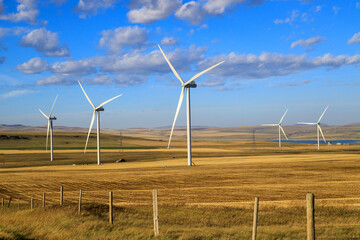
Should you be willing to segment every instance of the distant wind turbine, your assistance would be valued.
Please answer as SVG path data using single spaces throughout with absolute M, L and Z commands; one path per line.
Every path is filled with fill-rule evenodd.
M 190 100 L 190 88 L 196 88 L 197 86 L 194 81 L 196 79 L 210 70 L 223 63 L 224 61 L 220 62 L 209 68 L 193 76 L 191 79 L 186 82 L 183 81 L 170 62 L 159 45 L 158 46 L 161 52 L 172 71 L 176 77 L 181 83 L 182 87 L 178 104 L 173 123 L 169 140 L 168 144 L 168 148 L 170 147 L 170 143 L 171 141 L 174 128 L 180 108 L 181 107 L 185 89 L 187 90 L 187 138 L 188 158 L 188 166 L 192 166 L 191 144 L 191 121 Z
M 320 137 L 319 132 L 320 132 L 325 143 L 326 143 L 326 141 L 324 135 L 320 126 L 320 122 L 322 118 L 327 110 L 329 106 L 327 106 L 322 114 L 316 123 L 312 123 L 300 122 L 297 124 L 308 125 L 316 125 L 317 127 L 317 134 L 318 146 L 318 150 L 320 150 Z
M 91 130 L 94 122 L 95 116 L 97 113 L 97 164 L 99 165 L 101 164 L 100 155 L 100 111 L 104 111 L 104 110 L 103 106 L 113 100 L 123 95 L 121 94 L 106 101 L 102 103 L 97 107 L 93 104 L 83 88 L 79 80 L 78 82 L 85 96 L 93 108 L 93 113 L 90 126 L 87 137 L 85 147 L 84 154 L 86 151 L 88 142 Z
M 53 120 L 56 120 L 56 116 L 52 117 L 52 114 L 56 100 L 57 100 L 58 96 L 57 95 L 54 101 L 50 113 L 48 117 L 44 112 L 42 112 L 40 108 L 39 110 L 42 114 L 48 121 L 47 129 L 46 144 L 46 152 L 48 148 L 48 141 L 49 131 L 50 133 L 50 141 L 51 157 L 51 161 L 53 161 Z
M 287 135 L 286 135 L 284 130 L 281 125 L 282 122 L 288 110 L 289 109 L 287 109 L 284 114 L 280 120 L 278 124 L 264 124 L 261 126 L 278 126 L 279 142 L 279 147 L 281 147 L 281 132 L 282 132 L 287 140 L 288 140 Z

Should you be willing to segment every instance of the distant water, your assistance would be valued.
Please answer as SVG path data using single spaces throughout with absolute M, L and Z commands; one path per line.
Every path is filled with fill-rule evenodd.
M 325 143 L 323 140 L 319 142 L 321 143 L 319 144 L 328 144 L 329 141 L 331 144 L 335 144 L 339 143 L 343 144 L 360 143 L 360 140 L 330 140 Z M 281 142 L 299 143 L 313 144 L 317 144 L 317 140 L 281 140 Z M 270 142 L 278 142 L 278 140 L 273 140 Z

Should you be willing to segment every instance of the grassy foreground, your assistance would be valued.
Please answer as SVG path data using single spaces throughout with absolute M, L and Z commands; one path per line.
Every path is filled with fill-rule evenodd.
M 0 230 L 0 239 L 230 239 L 251 239 L 252 209 L 231 207 L 200 207 L 180 205 L 161 205 L 159 209 L 160 218 L 160 236 L 154 237 L 152 227 L 152 206 L 138 206 L 114 207 L 114 225 L 108 224 L 107 206 L 95 204 L 86 204 L 81 214 L 77 213 L 76 205 L 71 206 L 39 208 L 31 210 L 17 210 L 17 207 L 1 209 Z M 306 239 L 306 234 L 306 207 L 285 207 L 260 206 L 258 229 L 258 239 Z M 344 206 L 340 207 L 320 206 L 316 210 L 316 227 L 317 239 L 356 239 L 360 234 L 360 229 L 358 217 L 359 213 L 358 208 Z M 21 209 L 29 206 L 22 205 Z

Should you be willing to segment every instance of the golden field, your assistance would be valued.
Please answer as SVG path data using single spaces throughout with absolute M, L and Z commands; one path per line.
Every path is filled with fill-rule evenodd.
M 222 140 L 216 141 L 197 140 L 193 145 L 193 159 L 197 166 L 187 167 L 185 141 L 175 141 L 172 149 L 166 149 L 167 142 L 161 139 L 153 140 L 145 138 L 123 137 L 123 149 L 119 149 L 119 136 L 103 134 L 102 138 L 103 154 L 103 165 L 97 167 L 95 149 L 83 154 L 84 133 L 73 134 L 67 133 L 58 134 L 56 140 L 55 161 L 50 163 L 49 154 L 39 148 L 44 145 L 45 135 L 38 133 L 5 133 L 9 135 L 21 135 L 27 139 L 0 141 L 0 196 L 7 200 L 11 195 L 13 199 L 10 209 L 5 207 L 0 210 L 0 239 L 185 239 L 251 239 L 253 202 L 255 197 L 260 197 L 258 239 L 306 239 L 306 223 L 305 194 L 311 192 L 315 194 L 316 214 L 316 231 L 318 239 L 355 239 L 360 237 L 360 174 L 360 149 L 360 145 L 336 146 L 322 146 L 322 151 L 316 151 L 315 145 L 285 143 L 283 148 L 279 149 L 277 143 L 257 142 L 255 147 L 251 141 Z M 153 237 L 151 189 L 158 188 L 160 236 Z M 107 211 L 108 195 L 111 190 L 114 195 L 114 224 L 110 225 L 107 220 Z M 76 214 L 79 189 L 83 191 L 83 214 Z M 64 207 L 58 207 L 60 185 L 64 187 Z M 46 193 L 47 208 L 41 209 L 42 193 Z M 30 210 L 30 198 L 35 199 L 35 210 Z M 123 157 L 127 162 L 113 163 Z M 90 141 L 90 147 L 94 147 L 95 142 L 93 137 Z M 20 198 L 20 212 L 16 207 Z

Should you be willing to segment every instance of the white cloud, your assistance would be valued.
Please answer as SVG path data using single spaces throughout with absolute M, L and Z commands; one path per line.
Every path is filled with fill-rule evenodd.
M 155 22 L 159 20 L 165 19 L 178 9 L 181 5 L 182 0 L 131 0 L 129 5 L 131 10 L 126 14 L 130 22 L 135 23 L 150 24 Z
M 193 25 L 201 24 L 203 20 L 207 17 L 207 14 L 205 10 L 201 7 L 199 3 L 194 1 L 189 1 L 191 2 L 186 3 L 179 8 L 175 14 L 177 18 L 190 21 Z
M 179 19 L 191 21 L 189 22 L 194 25 L 198 25 L 202 23 L 204 19 L 210 16 L 219 15 L 225 14 L 228 9 L 233 9 L 238 4 L 245 4 L 251 6 L 257 5 L 261 5 L 267 0 L 209 0 L 205 1 L 190 1 L 185 3 L 179 8 L 175 14 Z
M 210 14 L 216 15 L 223 14 L 225 10 L 225 9 L 238 3 L 242 3 L 246 1 L 247 0 L 209 0 L 205 3 L 204 8 L 209 14 Z
M 79 0 L 77 7 L 75 8 L 75 12 L 79 13 L 79 17 L 82 18 L 87 18 L 87 16 L 91 15 L 95 15 L 97 14 L 99 9 L 105 10 L 108 8 L 112 7 L 116 1 L 117 0 Z
M 284 19 L 277 19 L 273 22 L 276 24 L 283 24 L 287 23 L 290 24 L 294 21 L 296 20 L 296 19 L 299 15 L 299 11 L 297 10 L 293 10 L 291 14 L 291 17 L 288 17 Z
M 224 77 L 233 77 L 247 79 L 259 79 L 278 76 L 288 75 L 324 67 L 330 69 L 338 68 L 347 65 L 360 65 L 360 55 L 352 55 L 354 56 L 342 55 L 334 56 L 330 54 L 308 59 L 305 55 L 287 55 L 272 53 L 262 53 L 261 55 L 247 54 L 239 55 L 233 52 L 227 55 L 220 55 L 215 57 L 204 59 L 198 66 L 199 69 L 204 69 L 221 61 L 225 60 L 225 63 L 211 71 L 211 74 Z
M 37 24 L 37 22 L 36 18 L 39 14 L 39 10 L 37 8 L 37 0 L 17 0 L 18 4 L 17 9 L 17 13 L 13 13 L 5 15 L 0 15 L 0 19 L 5 20 L 11 21 L 12 22 L 16 22 L 25 21 L 31 24 Z M 4 6 L 2 6 L 2 9 L 4 9 Z
M 105 84 L 105 85 L 113 83 L 114 84 L 118 87 L 122 87 L 122 88 L 139 85 L 144 83 L 147 81 L 147 77 L 142 76 L 130 75 L 124 75 L 120 74 L 115 76 L 101 75 L 97 75 L 93 77 L 84 79 L 84 81 L 85 81 L 91 84 Z
M 106 30 L 102 31 L 102 37 L 99 42 L 99 46 L 107 50 L 112 53 L 117 53 L 121 52 L 122 48 L 128 46 L 132 46 L 139 45 L 147 41 L 148 37 L 147 31 L 145 28 L 141 28 L 137 26 L 132 27 L 128 26 L 126 27 L 120 27 L 114 30 Z
M 347 44 L 353 44 L 360 43 L 360 32 L 356 33 L 352 36 L 352 38 L 348 40 Z
M 9 36 L 11 36 L 16 35 L 14 36 L 20 35 L 24 33 L 30 31 L 27 28 L 21 27 L 6 28 L 0 27 L 0 42 L 4 37 Z M 7 49 L 4 46 L 3 47 L 1 41 L 0 43 L 0 48 Z
M 151 74 L 172 74 L 167 64 L 159 50 L 155 50 L 146 54 L 139 52 L 135 52 L 124 54 L 120 56 L 113 55 L 101 57 L 95 57 L 87 59 L 83 59 L 78 61 L 73 60 L 61 62 L 57 62 L 51 65 L 48 70 L 54 75 L 42 79 L 37 82 L 38 85 L 51 85 L 56 84 L 61 85 L 65 85 L 74 83 L 74 77 L 81 76 L 84 80 L 94 84 L 107 84 L 114 83 L 120 86 L 135 85 L 145 82 Z M 191 71 L 191 67 L 194 63 L 199 61 L 205 57 L 201 54 L 208 48 L 191 46 L 189 49 L 177 49 L 171 52 L 166 52 L 166 54 L 178 72 L 185 71 Z M 36 72 L 36 68 L 31 71 Z
M 340 10 L 340 8 L 336 6 L 334 6 L 333 5 L 332 10 L 334 13 L 334 15 L 337 15 Z
M 96 64 L 93 59 L 82 59 L 82 60 L 75 61 L 77 60 L 73 60 L 62 62 L 58 62 L 54 63 L 51 67 L 51 71 L 56 74 L 61 74 L 65 76 L 75 76 L 88 75 L 96 72 Z
M 0 95 L 1 100 L 2 99 L 6 99 L 9 98 L 16 97 L 32 93 L 36 92 L 32 90 L 14 90 L 9 92 L 8 92 Z
M 315 7 L 314 10 L 316 12 L 320 12 L 322 8 L 323 7 L 319 5 Z
M 147 75 L 157 73 L 168 73 L 171 71 L 159 50 L 155 50 L 151 52 L 146 54 L 137 53 L 139 52 L 128 53 L 121 56 L 117 56 L 100 58 L 97 60 L 98 64 L 103 72 L 116 73 L 128 74 Z M 185 70 L 190 70 L 190 66 L 195 62 L 199 61 L 203 58 L 202 53 L 206 51 L 208 48 L 201 47 L 197 48 L 191 45 L 189 49 L 177 49 L 171 52 L 165 52 L 165 53 L 172 64 L 178 71 Z
M 0 14 L 3 14 L 5 10 L 5 7 L 3 3 L 3 0 L 0 0 Z
M 306 40 L 302 39 L 296 41 L 291 44 L 291 48 L 295 48 L 297 46 L 307 47 L 311 47 L 315 46 L 319 43 L 325 40 L 325 38 L 318 36 L 319 37 L 314 37 L 307 39 Z
M 49 85 L 70 85 L 76 83 L 77 80 L 73 78 L 67 77 L 60 75 L 53 75 L 46 77 L 36 82 L 36 85 L 42 86 Z
M 50 69 L 50 66 L 48 62 L 38 57 L 37 57 L 29 60 L 29 61 L 15 67 L 23 73 L 30 74 L 40 73 L 44 71 L 46 71 Z
M 58 38 L 58 34 L 47 30 L 44 28 L 40 28 L 42 29 L 37 29 L 32 31 L 26 35 L 22 37 L 20 44 L 25 47 L 29 47 L 34 48 L 39 52 L 43 53 L 46 56 L 53 57 L 68 56 L 69 54 L 69 50 L 68 48 L 64 43 L 61 47 Z
M 160 44 L 161 42 L 161 45 L 177 45 L 179 40 L 177 38 L 171 37 L 165 37 L 161 40 Z

